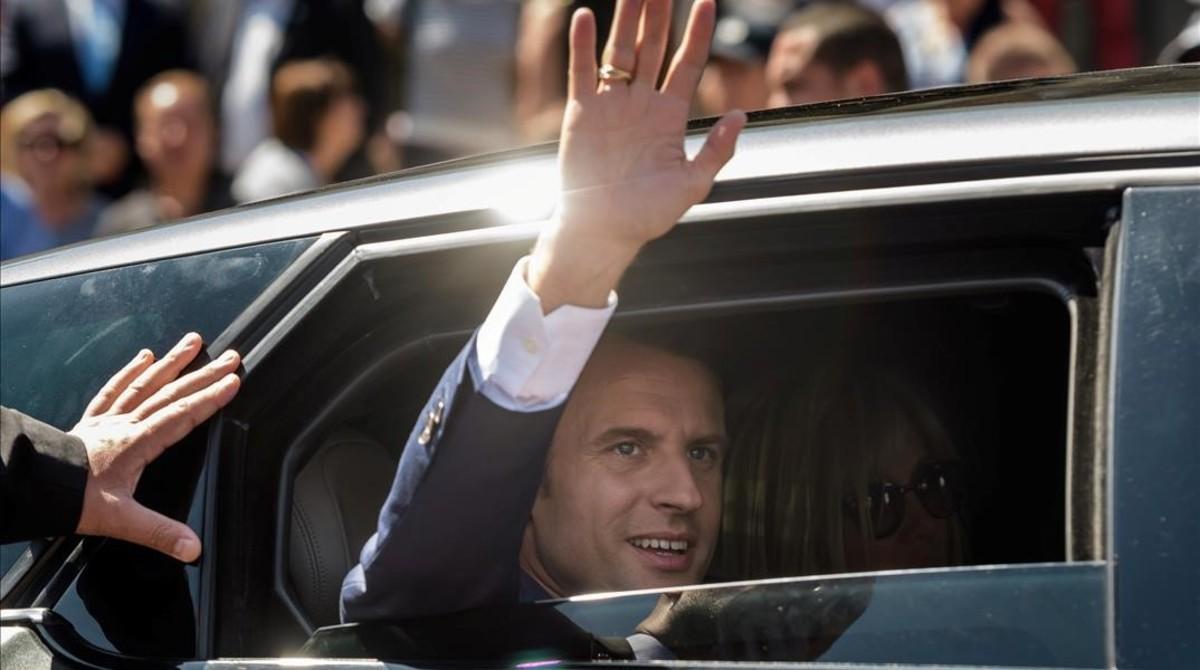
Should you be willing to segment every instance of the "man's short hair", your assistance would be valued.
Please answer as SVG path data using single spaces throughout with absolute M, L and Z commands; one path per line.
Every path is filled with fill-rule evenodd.
M 181 93 L 193 93 L 199 97 L 205 108 L 212 114 L 212 103 L 208 83 L 200 74 L 186 69 L 172 69 L 155 75 L 138 89 L 134 98 L 134 110 L 140 124 L 153 103 L 158 103 L 155 97 L 165 84 L 171 86 Z
M 353 75 L 347 66 L 339 62 L 327 59 L 293 61 L 282 65 L 274 76 L 271 93 L 272 115 L 274 134 L 282 143 L 297 151 L 308 151 L 314 146 L 318 123 L 333 103 L 340 98 L 355 93 L 355 83 Z
M 1063 46 L 1051 33 L 1032 23 L 1010 21 L 1001 24 L 985 32 L 972 50 L 966 67 L 967 83 L 980 83 L 1012 78 L 1026 68 L 1039 67 L 1053 74 L 1069 74 L 1077 70 L 1074 60 Z
M 908 75 L 899 41 L 896 35 L 880 15 L 870 9 L 848 2 L 821 1 L 810 4 L 794 13 L 782 24 L 779 35 L 802 28 L 808 28 L 816 31 L 817 45 L 811 61 L 829 67 L 839 76 L 865 60 L 875 63 L 879 69 L 889 92 L 903 91 L 909 87 Z

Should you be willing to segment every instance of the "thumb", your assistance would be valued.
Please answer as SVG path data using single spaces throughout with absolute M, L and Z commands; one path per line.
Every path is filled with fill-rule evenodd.
M 702 148 L 691 161 L 694 182 L 703 186 L 703 193 L 707 194 L 716 175 L 734 154 L 737 137 L 746 123 L 747 118 L 745 113 L 739 110 L 733 110 L 724 115 L 710 130 Z
M 129 497 L 118 509 L 110 520 L 109 535 L 114 538 L 123 540 L 153 549 L 186 563 L 193 561 L 200 555 L 201 545 L 198 537 L 187 525 L 147 508 Z

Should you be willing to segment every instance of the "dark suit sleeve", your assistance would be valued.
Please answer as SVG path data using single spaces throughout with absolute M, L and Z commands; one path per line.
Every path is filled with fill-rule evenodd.
M 0 544 L 27 539 L 72 534 L 78 524 L 88 472 L 87 454 L 82 442 L 77 438 L 8 408 L 0 408 L 0 498 L 3 502 L 0 526 Z
M 347 622 L 432 616 L 478 607 L 516 603 L 519 584 L 518 554 L 526 522 L 542 478 L 547 451 L 563 406 L 537 412 L 513 412 L 497 406 L 476 390 L 468 366 L 474 347 L 474 338 L 445 372 L 407 442 L 391 491 L 381 511 L 377 532 L 366 542 L 359 564 L 347 575 L 342 588 L 342 619 Z M 436 416 L 441 402 L 441 424 L 422 441 L 431 413 Z

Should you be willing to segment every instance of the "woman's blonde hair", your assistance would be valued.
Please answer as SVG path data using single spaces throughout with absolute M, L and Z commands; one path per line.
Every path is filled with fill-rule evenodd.
M 12 100 L 0 110 L 0 168 L 12 174 L 17 174 L 16 161 L 18 137 L 30 124 L 45 116 L 54 116 L 59 119 L 58 134 L 61 140 L 68 143 L 85 144 L 91 134 L 92 122 L 90 115 L 80 103 L 56 89 L 41 89 L 25 93 Z
M 895 374 L 879 370 L 860 371 L 832 365 L 821 372 L 764 383 L 734 419 L 731 456 L 726 477 L 722 539 L 715 565 L 717 574 L 735 580 L 847 572 L 843 534 L 859 532 L 869 541 L 874 535 L 863 499 L 873 477 L 878 476 L 880 455 L 905 443 L 936 459 L 956 459 L 954 446 L 924 392 Z M 951 518 L 948 564 L 960 564 L 965 558 L 965 534 L 961 515 Z M 858 519 L 847 524 L 847 496 L 854 496 Z

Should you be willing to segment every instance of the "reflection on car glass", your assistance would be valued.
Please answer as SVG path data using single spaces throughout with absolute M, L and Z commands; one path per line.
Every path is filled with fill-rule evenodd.
M 69 429 L 78 419 L 87 400 L 109 376 L 143 346 L 162 351 L 187 331 L 197 331 L 208 341 L 220 334 L 312 241 L 293 240 L 142 264 L 8 287 L 0 295 L 0 308 L 5 316 L 0 327 L 0 402 L 62 429 Z
M 305 646 L 300 655 L 321 658 L 376 658 L 399 662 L 492 660 L 526 667 L 570 661 L 670 659 L 696 661 L 762 661 L 1063 667 L 1100 667 L 1104 664 L 1103 563 L 919 570 L 694 587 L 663 593 L 580 597 L 564 601 L 476 611 L 419 620 L 359 624 L 321 629 Z
M 314 240 L 308 238 L 183 257 L 6 287 L 0 296 L 0 402 L 64 430 L 71 428 L 102 383 L 144 346 L 161 352 L 186 332 L 198 331 L 208 343 L 222 333 Z M 90 563 L 82 580 L 56 605 L 90 642 L 106 648 L 132 642 L 118 651 L 156 647 L 125 630 L 111 630 L 123 616 L 112 609 L 132 601 L 103 590 L 106 582 L 123 580 L 112 575 L 125 566 L 120 559 Z M 203 501 L 190 498 L 202 449 L 194 447 L 171 449 L 140 482 L 139 499 L 158 496 L 168 508 L 180 508 L 180 514 Z M 170 611 L 156 620 L 162 628 L 154 628 L 153 639 L 178 651 L 192 649 L 195 643 L 194 595 L 198 590 L 198 567 L 180 567 L 176 576 L 180 582 L 170 588 L 149 587 L 161 598 L 174 593 Z M 8 583 L 20 577 L 6 572 L 15 562 L 25 545 L 4 546 L 0 566 Z M 155 491 L 155 481 L 170 472 L 175 472 L 171 490 Z
M 152 550 L 121 542 L 110 541 L 103 544 L 90 560 L 78 578 L 53 609 L 71 623 L 85 640 L 101 649 L 136 656 L 188 658 L 195 653 L 195 618 L 185 565 Z

